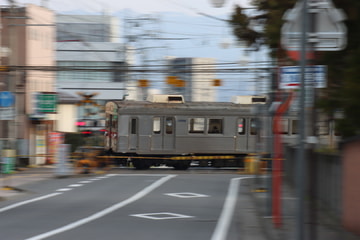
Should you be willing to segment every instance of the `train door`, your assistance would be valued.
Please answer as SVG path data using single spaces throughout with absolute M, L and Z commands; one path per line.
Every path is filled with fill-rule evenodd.
M 174 117 L 154 117 L 153 120 L 153 129 L 152 134 L 151 149 L 155 151 L 166 151 L 173 150 L 175 145 L 175 124 Z
M 137 150 L 138 146 L 138 119 L 136 118 L 130 118 L 130 122 L 129 137 L 129 149 L 132 150 Z
M 257 137 L 257 130 L 256 119 L 254 118 L 238 118 L 237 121 L 237 128 L 236 147 L 236 151 L 245 152 L 254 152 L 256 149 L 256 145 L 258 140 Z
M 246 121 L 247 123 L 246 118 L 238 118 L 237 121 L 236 146 L 236 151 L 241 151 L 239 152 L 247 151 L 247 130 L 246 125 L 247 127 Z
M 118 124 L 117 119 L 118 121 L 117 115 L 110 115 L 110 120 L 109 132 L 109 144 L 111 149 L 113 149 L 113 151 L 117 151 L 117 142 L 118 134 L 117 136 L 118 130 Z

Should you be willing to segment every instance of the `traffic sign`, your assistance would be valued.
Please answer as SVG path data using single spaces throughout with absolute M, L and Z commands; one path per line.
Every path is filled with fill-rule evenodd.
M 13 105 L 15 101 L 15 96 L 10 92 L 6 91 L 2 91 L 1 93 L 0 91 L 0 107 L 9 107 Z
M 344 11 L 335 8 L 331 0 L 320 0 L 316 1 L 310 1 L 308 7 L 310 12 L 315 14 L 315 32 L 307 33 L 307 41 L 313 43 L 314 50 L 319 51 L 336 51 L 343 50 L 346 46 L 347 37 L 346 39 L 347 30 L 345 24 L 343 23 L 346 18 Z M 303 8 L 304 6 L 303 1 L 298 0 L 294 8 L 289 10 L 284 14 L 283 18 L 285 22 L 281 30 L 281 41 L 284 48 L 290 51 L 300 51 L 302 46 L 301 42 L 302 38 Z
M 298 66 L 289 66 L 285 67 L 281 67 L 280 70 L 280 79 L 279 88 L 282 89 L 296 89 L 300 87 L 301 68 Z M 307 66 L 305 69 L 305 84 L 309 86 L 311 86 L 311 85 L 315 88 L 325 88 L 326 86 L 326 77 L 327 67 L 323 65 L 316 65 L 314 66 Z
M 15 118 L 15 108 L 13 107 L 0 107 L 0 120 L 14 120 Z

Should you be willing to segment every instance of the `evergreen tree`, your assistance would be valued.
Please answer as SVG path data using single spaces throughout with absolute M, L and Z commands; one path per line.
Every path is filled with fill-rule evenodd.
M 347 17 L 345 22 L 347 29 L 347 48 L 341 51 L 327 52 L 316 52 L 314 64 L 328 65 L 328 76 L 327 80 L 328 86 L 325 90 L 322 90 L 321 97 L 317 102 L 317 106 L 327 112 L 331 118 L 336 110 L 342 110 L 345 117 L 337 122 L 337 130 L 345 137 L 360 135 L 360 44 L 357 43 L 360 39 L 360 0 L 332 0 L 336 8 L 343 9 Z M 286 62 L 292 64 L 296 64 L 290 62 L 286 52 L 281 46 L 280 40 L 281 36 L 281 28 L 284 23 L 283 16 L 286 10 L 293 8 L 297 0 L 253 0 L 252 4 L 257 9 L 256 14 L 251 15 L 244 9 L 239 6 L 236 6 L 229 22 L 232 26 L 234 35 L 241 41 L 245 41 L 249 46 L 262 44 L 268 46 L 271 50 L 271 57 L 275 58 L 279 62 Z

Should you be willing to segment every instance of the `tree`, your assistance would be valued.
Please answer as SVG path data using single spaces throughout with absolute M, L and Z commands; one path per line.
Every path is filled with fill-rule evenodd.
M 317 106 L 325 111 L 331 118 L 336 110 L 343 110 L 345 117 L 337 122 L 337 127 L 339 131 L 344 137 L 348 137 L 360 134 L 360 46 L 358 42 L 360 39 L 360 1 L 356 0 L 333 0 L 334 5 L 338 8 L 343 9 L 347 17 L 346 23 L 348 34 L 347 46 L 345 50 L 336 52 L 316 52 L 315 57 L 314 64 L 322 64 L 328 66 L 328 87 L 320 93 L 320 98 L 317 102 Z M 294 7 L 297 0 L 253 0 L 252 3 L 257 10 L 257 14 L 253 15 L 243 13 L 246 9 L 236 6 L 230 19 L 230 23 L 233 29 L 233 33 L 240 41 L 244 41 L 250 46 L 254 44 L 263 44 L 267 46 L 271 49 L 271 56 L 280 62 L 289 59 L 285 50 L 281 48 L 280 40 L 281 34 L 281 28 L 284 23 L 282 18 L 286 10 Z M 255 30 L 254 25 L 256 25 L 258 30 Z

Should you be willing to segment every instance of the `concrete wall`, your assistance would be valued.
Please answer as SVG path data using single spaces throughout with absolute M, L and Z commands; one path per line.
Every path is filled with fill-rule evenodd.
M 342 203 L 343 209 L 342 222 L 345 228 L 352 232 L 360 235 L 360 186 L 359 188 L 360 180 L 360 139 L 355 140 L 345 144 L 343 150 L 343 176 Z

